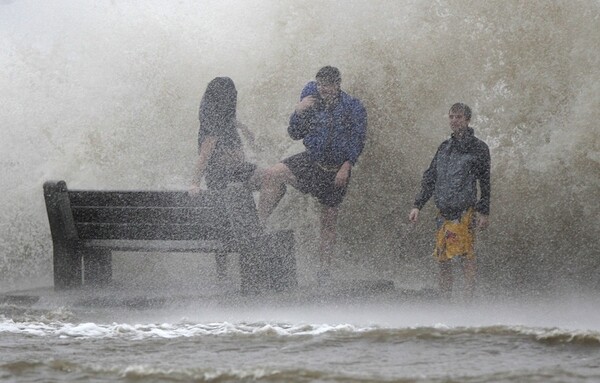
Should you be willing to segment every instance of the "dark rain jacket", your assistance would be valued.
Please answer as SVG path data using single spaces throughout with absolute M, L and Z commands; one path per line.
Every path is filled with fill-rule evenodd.
M 299 114 L 294 112 L 290 118 L 288 132 L 291 138 L 295 140 L 302 139 L 311 160 L 329 166 L 340 166 L 347 160 L 354 166 L 364 147 L 366 135 L 367 121 L 367 113 L 361 102 L 342 91 L 339 102 L 332 110 L 328 110 L 319 103 L 303 113 Z M 309 95 L 318 95 L 315 81 L 306 84 L 301 94 L 301 99 Z
M 459 138 L 454 135 L 440 145 L 428 169 L 424 172 L 421 185 L 421 190 L 415 200 L 414 206 L 420 210 L 433 195 L 436 206 L 446 219 L 458 219 L 462 212 L 471 207 L 485 215 L 489 215 L 490 203 L 490 154 L 487 144 L 474 136 L 473 128 L 469 128 L 463 137 Z M 478 200 L 477 183 L 479 181 L 480 197 Z

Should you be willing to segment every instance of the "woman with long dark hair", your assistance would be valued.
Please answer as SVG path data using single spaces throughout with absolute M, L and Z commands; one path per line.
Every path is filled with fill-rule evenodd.
M 256 174 L 256 165 L 246 162 L 241 139 L 238 129 L 247 137 L 249 141 L 253 141 L 253 136 L 246 126 L 236 120 L 237 92 L 234 82 L 228 77 L 217 77 L 210 81 L 201 100 L 199 114 L 200 125 L 198 137 L 198 156 L 193 183 L 192 193 L 199 191 L 202 177 L 204 177 L 208 189 L 223 189 L 231 182 L 246 182 L 252 189 L 257 189 L 259 184 Z
M 257 190 L 260 185 L 260 178 L 256 165 L 246 162 L 241 139 L 238 128 L 251 143 L 254 137 L 247 127 L 236 119 L 237 93 L 234 82 L 228 77 L 217 77 L 210 81 L 205 91 L 200 104 L 199 115 L 200 126 L 198 136 L 198 157 L 196 164 L 191 194 L 200 193 L 203 176 L 208 190 L 225 189 L 229 183 L 240 182 L 244 183 L 253 190 Z M 217 266 L 217 274 L 220 280 L 225 277 L 227 260 L 226 253 L 217 253 L 215 257 Z

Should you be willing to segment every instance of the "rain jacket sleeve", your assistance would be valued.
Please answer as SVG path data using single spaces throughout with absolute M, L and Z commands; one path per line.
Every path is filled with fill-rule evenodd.
M 428 201 L 432 196 L 434 192 L 437 176 L 437 163 L 440 149 L 438 148 L 437 152 L 432 160 L 430 165 L 423 175 L 421 183 L 421 189 L 416 198 L 413 206 L 418 209 L 421 210 Z
M 309 133 L 315 117 L 313 113 L 309 110 L 302 113 L 295 112 L 291 115 L 288 127 L 288 133 L 293 140 L 303 139 Z M 318 95 L 317 85 L 315 81 L 310 81 L 303 89 L 300 96 L 300 100 L 310 95 Z
M 357 99 L 352 108 L 352 114 L 353 118 L 352 129 L 353 131 L 352 136 L 354 140 L 349 146 L 347 151 L 348 157 L 348 161 L 354 166 L 358 160 L 358 159 L 364 148 L 366 138 L 367 120 L 367 115 L 366 110 L 362 104 Z
M 482 145 L 480 156 L 480 159 L 476 168 L 476 176 L 479 182 L 480 194 L 480 198 L 475 206 L 475 210 L 480 213 L 485 215 L 489 215 L 490 207 L 491 186 L 490 179 L 491 158 L 488 145 Z

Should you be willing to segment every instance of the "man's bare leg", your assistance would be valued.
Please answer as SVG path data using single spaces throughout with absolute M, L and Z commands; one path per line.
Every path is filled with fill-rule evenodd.
M 320 252 L 319 257 L 321 270 L 325 271 L 326 273 L 330 271 L 332 259 L 334 254 L 337 237 L 337 232 L 336 228 L 338 212 L 338 207 L 332 207 L 322 206 L 321 215 L 320 240 Z
M 258 206 L 258 213 L 261 224 L 265 225 L 268 218 L 279 202 L 285 193 L 285 188 L 286 184 L 294 185 L 296 180 L 293 174 L 287 166 L 283 163 L 279 163 L 264 171 Z
M 438 262 L 440 267 L 439 274 L 439 287 L 441 296 L 446 299 L 450 299 L 452 295 L 453 279 L 452 266 L 452 262 L 449 260 L 445 261 Z
M 465 297 L 467 302 L 472 301 L 474 295 L 476 280 L 476 273 L 477 269 L 476 258 L 470 259 L 462 259 L 462 266 L 465 283 Z

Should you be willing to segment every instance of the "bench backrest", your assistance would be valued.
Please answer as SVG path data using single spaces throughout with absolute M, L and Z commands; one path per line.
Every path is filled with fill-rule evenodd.
M 255 205 L 251 193 L 240 185 L 233 185 L 224 190 L 216 191 L 204 191 L 193 197 L 182 191 L 114 191 L 68 190 L 64 181 L 44 183 L 44 192 L 53 239 L 57 237 L 62 240 L 96 240 L 100 239 L 119 240 L 217 240 L 240 243 L 250 240 L 259 228 Z
M 198 240 L 221 239 L 229 236 L 230 225 L 224 203 L 220 195 L 213 193 L 190 197 L 184 192 L 158 191 L 154 192 L 138 191 L 112 191 L 104 192 L 75 190 L 68 193 L 76 230 L 80 239 L 119 239 L 142 240 Z

